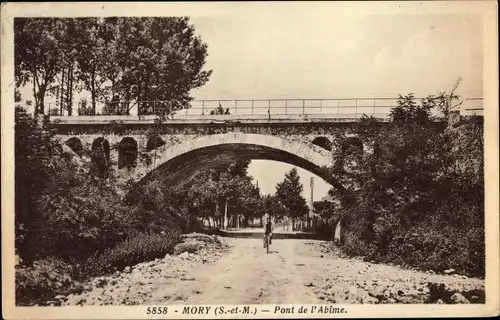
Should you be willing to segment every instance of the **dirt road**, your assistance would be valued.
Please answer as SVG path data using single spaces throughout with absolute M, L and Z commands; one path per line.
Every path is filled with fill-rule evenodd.
M 448 297 L 433 297 L 439 304 L 448 299 L 448 303 L 458 303 L 479 302 L 484 285 L 483 280 L 454 275 L 439 275 L 402 269 L 398 267 L 369 263 L 354 259 L 343 259 L 333 254 L 323 253 L 321 241 L 303 240 L 274 240 L 270 251 L 267 255 L 260 239 L 225 239 L 229 247 L 219 253 L 183 254 L 135 266 L 131 270 L 109 277 L 96 278 L 92 283 L 93 287 L 80 295 L 65 297 L 64 305 L 155 304 L 242 304 L 342 303 L 423 303 L 428 302 L 433 289 L 426 283 L 430 282 L 444 285 L 448 293 L 440 293 Z

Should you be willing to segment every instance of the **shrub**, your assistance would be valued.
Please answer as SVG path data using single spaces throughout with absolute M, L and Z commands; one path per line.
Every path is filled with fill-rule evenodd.
M 70 265 L 57 258 L 52 257 L 45 259 L 36 261 L 29 267 L 16 269 L 15 278 L 15 292 L 17 305 L 30 305 L 49 298 L 56 294 L 67 294 L 70 292 L 81 291 L 82 287 L 80 283 L 74 281 L 74 277 L 77 270 Z
M 452 268 L 458 272 L 469 276 L 484 277 L 484 231 L 480 228 L 471 228 L 467 230 L 462 228 L 423 224 L 409 229 L 393 228 L 397 234 L 392 237 L 387 247 L 381 246 L 380 243 L 367 241 L 361 236 L 349 231 L 345 235 L 343 251 L 351 256 L 362 256 L 369 260 L 384 263 L 390 262 L 395 264 L 412 266 L 424 270 L 432 270 L 440 272 Z
M 164 234 L 152 233 L 141 233 L 129 238 L 112 248 L 104 250 L 102 254 L 95 256 L 89 258 L 84 265 L 83 276 L 94 276 L 123 270 L 126 266 L 132 266 L 139 263 L 156 259 L 157 258 L 163 258 L 167 253 L 172 254 L 175 245 L 180 241 L 181 237 L 179 232 L 169 232 Z

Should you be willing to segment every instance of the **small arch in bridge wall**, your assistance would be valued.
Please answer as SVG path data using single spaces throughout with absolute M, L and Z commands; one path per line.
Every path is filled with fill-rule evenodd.
M 91 161 L 93 165 L 93 172 L 100 177 L 105 178 L 108 176 L 108 172 L 110 165 L 110 145 L 108 140 L 102 137 L 99 137 L 94 140 L 91 147 Z
M 68 147 L 80 157 L 84 156 L 83 155 L 83 151 L 84 151 L 83 145 L 80 139 L 75 137 L 71 137 L 73 138 L 68 139 L 65 143 Z
M 343 140 L 341 147 L 342 149 L 342 153 L 352 153 L 350 152 L 362 153 L 364 148 L 362 141 L 357 137 L 349 137 Z
M 159 136 L 158 135 L 154 137 L 150 137 L 147 142 L 146 149 L 147 152 L 151 151 L 164 145 L 165 145 L 165 141 Z
M 125 137 L 120 141 L 118 148 L 118 170 L 125 167 L 130 168 L 137 166 L 138 151 L 137 142 L 133 138 L 129 137 Z
M 323 136 L 319 136 L 321 137 L 317 137 L 312 141 L 312 145 L 313 144 L 325 149 L 326 150 L 331 151 L 332 145 L 331 141 L 327 138 Z

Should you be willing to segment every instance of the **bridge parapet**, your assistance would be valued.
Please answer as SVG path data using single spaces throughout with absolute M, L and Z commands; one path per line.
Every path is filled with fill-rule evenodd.
M 275 119 L 291 117 L 325 118 L 341 120 L 342 119 L 358 119 L 365 115 L 383 119 L 388 118 L 391 110 L 397 106 L 398 98 L 377 98 L 307 99 L 269 99 L 237 100 L 195 100 L 186 105 L 182 106 L 175 101 L 132 101 L 98 102 L 96 106 L 96 115 L 92 114 L 88 107 L 82 108 L 81 104 L 73 105 L 71 109 L 77 111 L 78 117 L 85 117 L 103 115 L 112 111 L 121 114 L 132 114 L 143 116 L 161 114 L 173 114 L 173 118 L 184 119 L 202 119 L 213 116 L 213 111 L 217 110 L 221 117 L 232 118 L 229 116 L 236 116 L 240 118 Z M 467 98 L 462 101 L 462 108 L 465 115 L 469 113 L 476 113 L 483 108 L 483 98 Z M 68 116 L 67 111 L 57 105 L 53 109 L 54 103 L 48 103 L 53 116 Z M 423 98 L 415 98 L 418 104 Z

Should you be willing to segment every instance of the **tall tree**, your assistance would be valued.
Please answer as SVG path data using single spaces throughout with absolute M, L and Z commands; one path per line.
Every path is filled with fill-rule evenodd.
M 33 94 L 35 101 L 35 113 L 45 113 L 45 108 L 44 101 L 47 92 L 63 65 L 64 57 L 62 47 L 62 43 L 65 37 L 67 26 L 58 19 L 54 18 L 15 18 L 14 22 L 15 44 L 14 42 L 15 72 L 16 84 L 18 87 L 23 86 L 30 81 L 32 82 Z
M 285 174 L 285 177 L 283 181 L 277 184 L 276 189 L 276 195 L 280 202 L 286 208 L 287 214 L 295 221 L 296 217 L 297 218 L 303 217 L 309 210 L 304 197 L 302 196 L 303 186 L 300 181 L 297 169 L 293 167 L 289 172 Z
M 114 68 L 109 73 L 113 86 L 112 91 L 119 95 L 120 99 L 128 104 L 127 108 L 131 108 L 135 104 L 131 101 L 143 101 L 138 106 L 140 114 L 148 114 L 157 113 L 159 109 L 166 113 L 189 107 L 189 103 L 192 99 L 189 94 L 192 89 L 201 86 L 207 82 L 212 71 L 202 71 L 207 55 L 207 45 L 203 43 L 200 37 L 196 36 L 194 26 L 189 24 L 189 19 L 184 17 L 164 17 L 160 18 L 142 17 L 140 18 L 118 18 L 116 22 L 116 33 L 111 45 L 112 51 L 111 55 Z
M 92 115 L 96 113 L 96 105 L 98 100 L 104 100 L 108 91 L 106 87 L 109 77 L 107 73 L 112 67 L 112 62 L 110 62 L 111 48 L 111 42 L 116 31 L 114 27 L 115 18 L 83 18 L 77 19 L 77 35 L 72 40 L 76 42 L 78 49 L 78 53 L 76 57 L 76 61 L 78 65 L 76 77 L 80 82 L 85 90 L 89 91 L 91 98 Z

